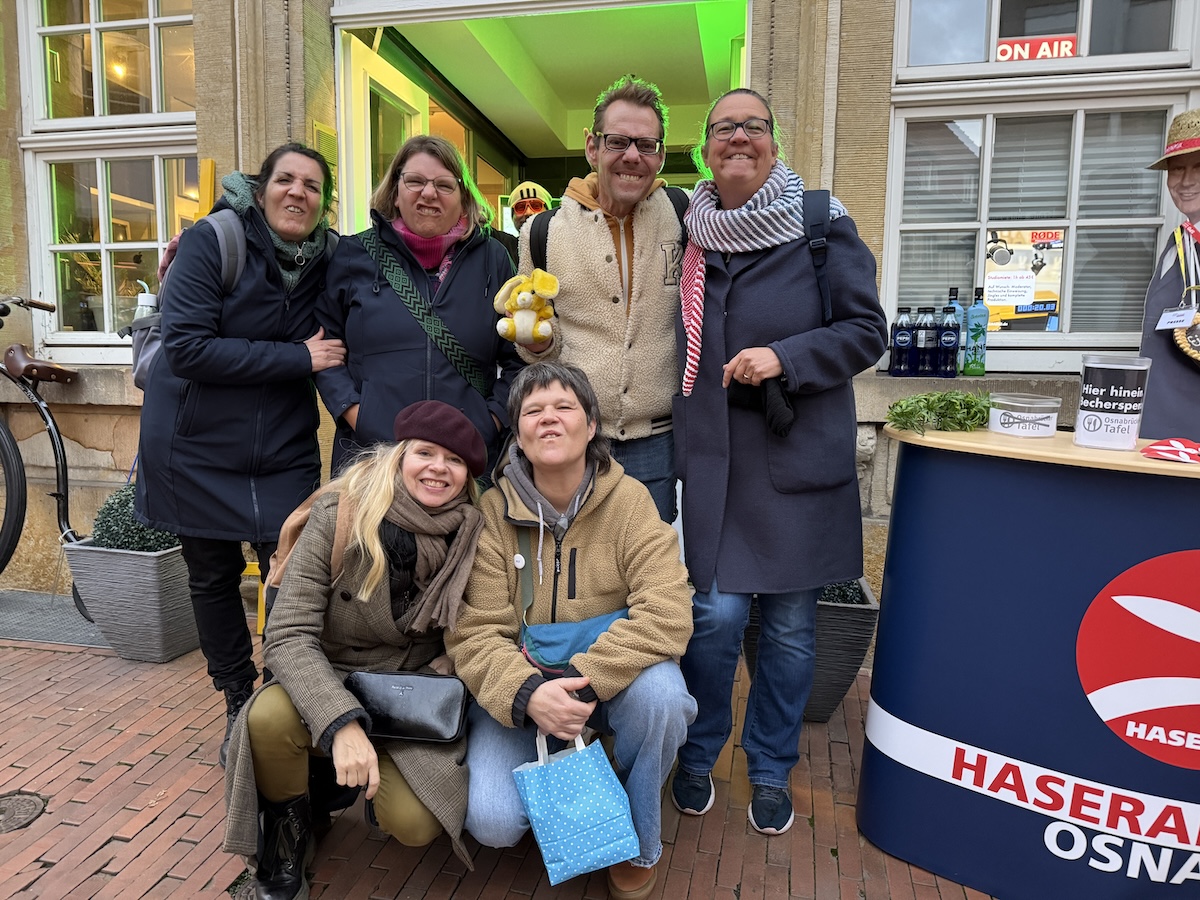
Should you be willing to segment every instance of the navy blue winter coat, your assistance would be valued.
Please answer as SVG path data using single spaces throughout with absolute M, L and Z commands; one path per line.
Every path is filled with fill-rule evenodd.
M 706 252 L 705 308 L 699 373 L 691 396 L 673 398 L 676 471 L 682 481 L 684 548 L 690 578 L 698 591 L 708 591 L 715 578 L 720 591 L 777 593 L 804 590 L 862 575 L 861 518 L 855 460 L 856 414 L 851 377 L 876 363 L 886 346 L 886 321 L 877 296 L 875 258 L 858 236 L 853 221 L 845 216 L 832 221 L 828 235 L 828 272 L 832 301 L 832 324 L 822 325 L 822 302 L 806 237 L 766 250 L 733 254 L 727 262 L 720 252 Z M 782 362 L 795 419 L 787 438 L 769 432 L 762 411 L 729 405 L 721 367 L 742 349 L 769 346 Z M 676 321 L 680 379 L 687 354 L 681 319 Z
M 216 233 L 206 223 L 189 229 L 182 235 L 162 309 L 163 346 L 149 372 L 141 416 L 136 516 L 145 524 L 187 536 L 260 542 L 275 541 L 284 520 L 319 483 L 318 413 L 311 375 L 311 357 L 303 342 L 318 330 L 313 308 L 324 283 L 325 257 L 309 262 L 292 292 L 285 291 L 269 230 L 260 210 L 255 205 L 241 217 L 246 231 L 247 256 L 243 275 L 231 293 L 224 297 Z
M 452 265 L 436 293 L 431 290 L 431 280 L 389 222 L 372 211 L 373 224 L 385 248 L 391 248 L 423 300 L 443 320 L 490 381 L 487 398 L 473 388 L 421 328 L 356 236 L 343 237 L 328 267 L 326 294 L 318 301 L 317 319 L 329 336 L 345 340 L 348 365 L 319 372 L 315 378 L 322 400 L 337 423 L 332 462 L 335 473 L 358 451 L 381 441 L 392 441 L 394 418 L 404 407 L 419 400 L 436 399 L 460 409 L 481 432 L 489 451 L 489 471 L 497 459 L 501 435 L 492 419 L 492 413 L 507 428 L 506 406 L 512 377 L 522 366 L 513 344 L 500 338 L 495 328 L 498 317 L 492 306 L 495 294 L 515 270 L 503 245 L 476 230 L 456 252 Z M 360 404 L 356 430 L 351 430 L 341 416 L 354 403 Z

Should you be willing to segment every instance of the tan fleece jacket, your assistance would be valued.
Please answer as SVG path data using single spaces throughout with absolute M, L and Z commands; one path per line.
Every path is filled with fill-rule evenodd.
M 570 664 L 587 678 L 600 700 L 610 700 L 648 666 L 683 655 L 692 632 L 691 592 L 674 530 L 661 521 L 648 491 L 614 462 L 608 473 L 601 475 L 559 544 L 547 528 L 541 550 L 541 581 L 537 559 L 525 560 L 524 569 L 533 580 L 533 602 L 526 619 L 531 624 L 559 621 L 578 621 L 629 607 L 629 617 L 613 623 L 587 652 L 574 655 Z M 538 553 L 538 516 L 520 500 L 510 482 L 501 475 L 496 487 L 486 492 L 480 504 L 486 521 L 455 631 L 444 636 L 457 673 L 484 709 L 501 724 L 512 727 L 513 700 L 528 678 L 537 672 L 519 650 L 522 589 L 514 559 L 518 551 L 517 527 L 530 527 L 532 552 Z

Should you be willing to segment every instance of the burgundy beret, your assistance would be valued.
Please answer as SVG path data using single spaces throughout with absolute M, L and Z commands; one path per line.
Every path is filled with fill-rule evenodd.
M 487 452 L 483 438 L 469 419 L 457 408 L 438 400 L 423 400 L 409 405 L 397 415 L 394 425 L 394 436 L 396 440 L 419 439 L 440 445 L 463 459 L 472 475 L 479 478 L 486 468 Z

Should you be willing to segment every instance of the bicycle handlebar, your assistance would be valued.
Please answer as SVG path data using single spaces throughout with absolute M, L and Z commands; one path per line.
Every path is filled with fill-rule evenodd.
M 8 297 L 0 298 L 0 302 L 7 303 L 29 309 L 37 309 L 49 312 L 55 312 L 57 307 L 53 304 L 38 300 L 22 298 L 17 296 L 10 296 Z

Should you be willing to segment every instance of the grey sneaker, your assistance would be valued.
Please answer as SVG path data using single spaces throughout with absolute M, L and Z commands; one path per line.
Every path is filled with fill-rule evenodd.
M 752 786 L 752 798 L 748 813 L 750 824 L 761 833 L 769 835 L 779 835 L 788 831 L 794 822 L 794 812 L 789 793 L 786 789 L 757 784 Z
M 677 768 L 671 786 L 671 797 L 673 805 L 683 814 L 699 816 L 709 811 L 715 801 L 715 788 L 710 774 L 696 775 Z

